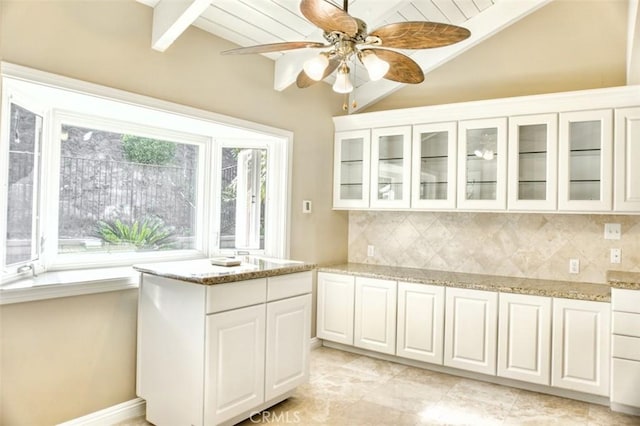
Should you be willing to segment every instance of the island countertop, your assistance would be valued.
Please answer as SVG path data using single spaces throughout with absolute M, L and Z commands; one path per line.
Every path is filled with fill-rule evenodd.
M 205 285 L 211 285 L 269 277 L 312 270 L 317 266 L 314 264 L 290 260 L 253 256 L 241 256 L 242 263 L 238 266 L 222 266 L 212 265 L 209 259 L 202 259 L 182 261 L 151 263 L 134 265 L 134 269 L 143 273 Z
M 585 300 L 609 302 L 611 297 L 611 290 L 609 285 L 605 284 L 549 280 L 475 274 L 390 266 L 350 263 L 346 264 L 323 266 L 318 269 L 319 272 L 326 272 L 344 274 L 417 283 L 491 291 Z

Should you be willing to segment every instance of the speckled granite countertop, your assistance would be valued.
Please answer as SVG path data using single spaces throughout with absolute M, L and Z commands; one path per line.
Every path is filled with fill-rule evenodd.
M 248 256 L 243 256 L 241 265 L 228 267 L 211 265 L 209 259 L 202 259 L 185 261 L 167 262 L 148 264 L 134 265 L 134 269 L 143 273 L 205 285 L 219 284 L 268 277 L 306 271 L 314 269 L 317 265 L 298 261 Z
M 640 272 L 609 271 L 608 270 L 607 276 L 607 280 L 610 286 L 614 288 L 629 289 L 636 290 L 640 290 Z
M 319 272 L 329 272 L 416 283 L 483 290 L 534 295 L 606 302 L 610 302 L 610 286 L 605 284 L 573 282 L 523 278 L 451 272 L 410 268 L 352 263 L 337 265 L 323 266 L 318 269 Z

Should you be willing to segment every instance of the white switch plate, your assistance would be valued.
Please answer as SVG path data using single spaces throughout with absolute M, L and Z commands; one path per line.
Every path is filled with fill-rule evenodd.
M 312 211 L 312 202 L 309 200 L 303 200 L 303 207 L 302 212 L 305 213 L 311 213 Z
M 612 248 L 610 251 L 610 262 L 616 264 L 622 263 L 621 262 L 621 249 L 617 248 Z
M 569 264 L 569 273 L 574 274 L 578 274 L 580 269 L 579 259 L 570 259 Z
M 367 256 L 369 257 L 373 257 L 375 254 L 375 249 L 373 245 L 368 245 L 367 248 Z
M 615 240 L 619 240 L 621 237 L 621 225 L 618 223 L 606 223 L 604 229 L 604 238 L 606 239 Z

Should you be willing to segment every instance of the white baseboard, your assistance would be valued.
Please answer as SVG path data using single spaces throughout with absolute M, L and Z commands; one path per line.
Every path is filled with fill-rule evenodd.
M 322 347 L 322 340 L 321 340 L 317 337 L 312 337 L 310 343 L 310 350 L 312 350 Z
M 141 398 L 137 398 L 132 400 L 106 408 L 72 420 L 62 423 L 56 426 L 111 426 L 125 420 L 141 416 L 145 414 L 146 408 L 146 402 Z

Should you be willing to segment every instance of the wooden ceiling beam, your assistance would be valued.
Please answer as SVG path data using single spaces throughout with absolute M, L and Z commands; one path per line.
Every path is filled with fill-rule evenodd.
M 203 13 L 210 4 L 210 0 L 160 0 L 155 4 L 153 14 L 152 39 L 152 49 L 163 52 Z

